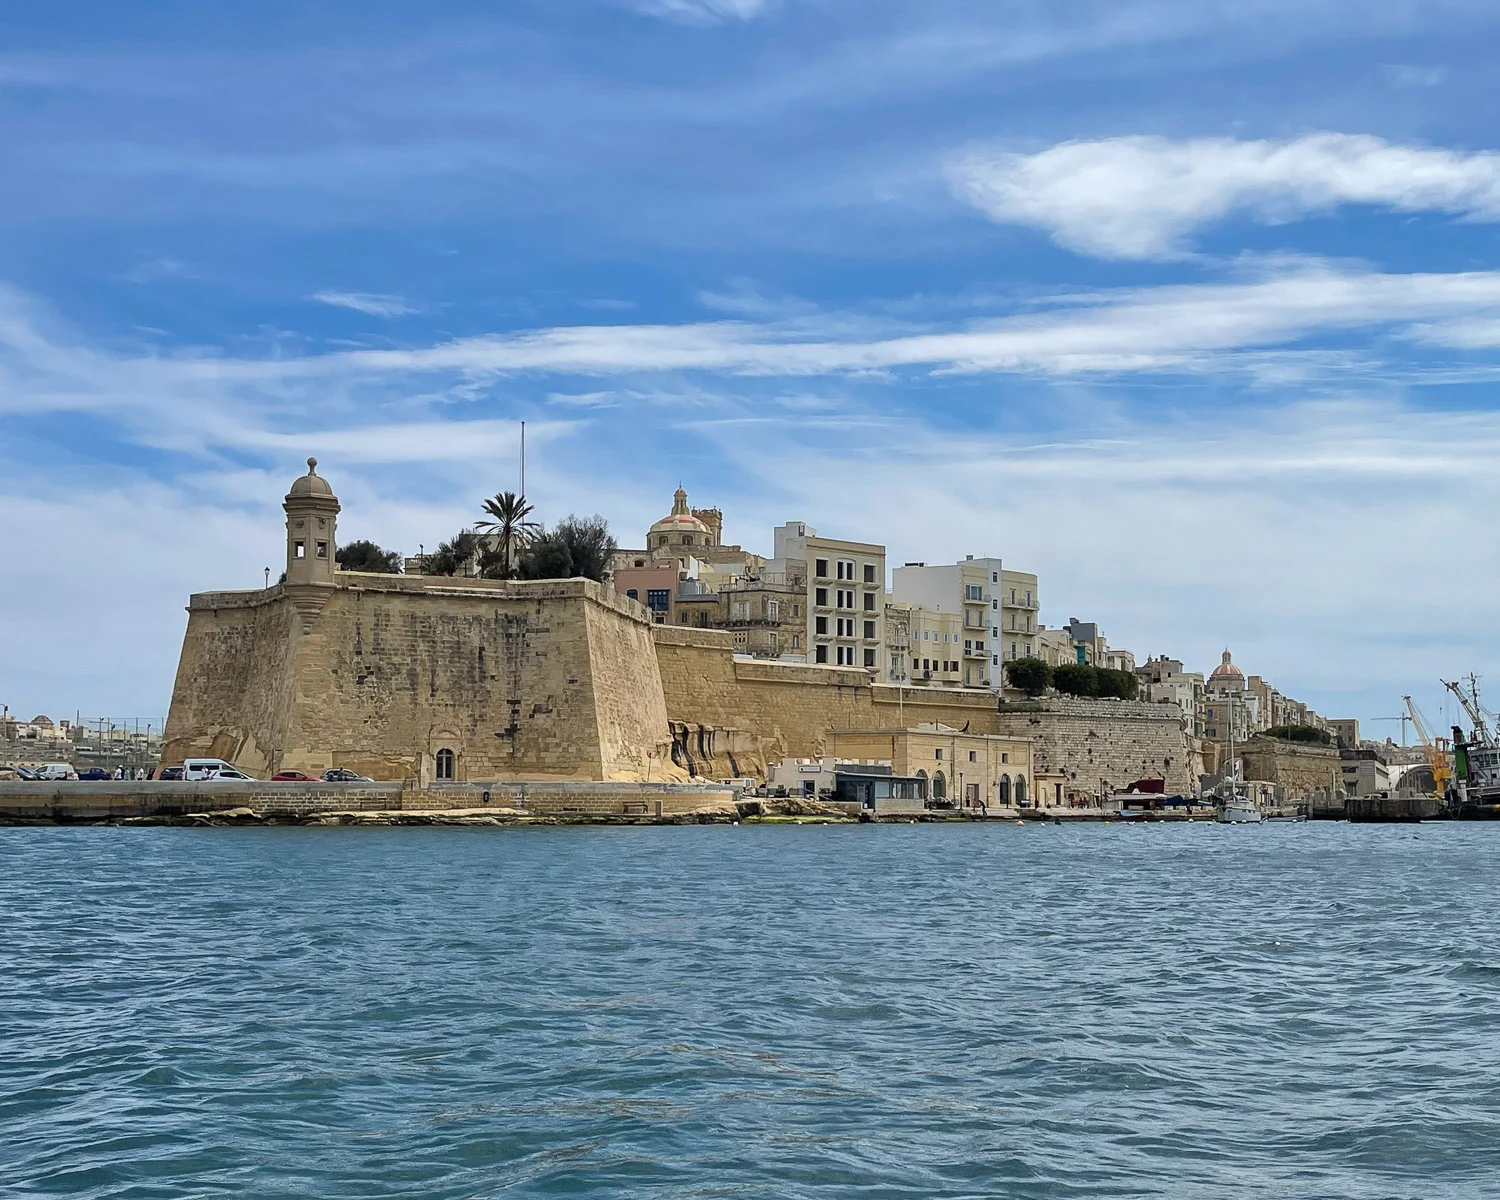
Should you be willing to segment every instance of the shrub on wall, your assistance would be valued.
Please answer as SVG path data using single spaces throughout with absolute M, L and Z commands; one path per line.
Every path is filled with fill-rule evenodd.
M 1094 697 L 1098 695 L 1098 674 L 1094 668 L 1083 664 L 1063 664 L 1053 669 L 1053 683 L 1057 690 L 1064 694 L 1077 697 Z
M 1026 695 L 1033 698 L 1041 695 L 1053 683 L 1053 669 L 1044 661 L 1034 656 L 1011 661 L 1005 665 L 1006 678 L 1010 685 L 1020 690 Z
M 1265 731 L 1266 736 L 1282 740 L 1328 746 L 1332 744 L 1333 738 L 1327 731 L 1306 725 L 1276 726 Z

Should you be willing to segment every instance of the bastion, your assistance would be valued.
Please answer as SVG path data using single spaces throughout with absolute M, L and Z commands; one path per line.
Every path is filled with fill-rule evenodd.
M 1140 777 L 1165 777 L 1171 790 L 1191 791 L 1188 747 L 1175 709 L 1119 702 L 1047 701 L 1022 706 L 1000 704 L 988 690 L 885 686 L 857 668 L 737 657 L 729 632 L 654 624 L 647 608 L 590 580 L 513 581 L 346 572 L 335 567 L 337 499 L 312 460 L 286 496 L 287 567 L 284 581 L 266 589 L 194 594 L 172 698 L 162 762 L 169 766 L 190 757 L 224 758 L 260 779 L 289 768 L 314 776 L 333 766 L 417 786 L 490 780 L 662 782 L 764 775 L 768 762 L 824 755 L 831 731 L 909 728 L 926 724 L 1032 740 L 1030 793 L 1043 802 L 1096 793 L 1101 778 L 1118 787 Z

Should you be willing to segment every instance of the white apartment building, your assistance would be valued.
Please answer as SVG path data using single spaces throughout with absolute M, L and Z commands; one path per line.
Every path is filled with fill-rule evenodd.
M 957 617 L 957 628 L 962 640 L 961 653 L 954 656 L 960 664 L 957 681 L 962 687 L 1000 687 L 1000 634 L 1002 570 L 1001 559 L 969 556 L 952 566 L 910 562 L 892 572 L 894 600 L 934 613 Z M 932 658 L 917 654 L 914 647 L 911 658 Z
M 804 662 L 866 669 L 879 681 L 885 681 L 889 667 L 885 632 L 886 586 L 885 549 L 882 545 L 819 537 L 813 526 L 794 520 L 774 529 L 774 559 L 765 566 L 769 572 L 804 581 L 806 625 Z

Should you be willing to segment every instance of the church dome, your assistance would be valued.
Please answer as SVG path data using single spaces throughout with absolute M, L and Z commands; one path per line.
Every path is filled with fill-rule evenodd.
M 1245 679 L 1243 673 L 1232 661 L 1230 651 L 1225 649 L 1222 655 L 1221 664 L 1213 670 L 1209 678 L 1209 684 L 1241 689 L 1245 686 Z
M 326 479 L 316 475 L 317 460 L 310 457 L 307 461 L 309 469 L 308 474 L 297 478 L 291 486 L 288 497 L 323 496 L 332 497 L 333 493 L 331 486 Z
M 704 522 L 689 511 L 686 490 L 679 486 L 674 495 L 674 504 L 671 512 L 651 526 L 648 533 L 648 548 L 709 545 L 710 540 L 710 530 Z

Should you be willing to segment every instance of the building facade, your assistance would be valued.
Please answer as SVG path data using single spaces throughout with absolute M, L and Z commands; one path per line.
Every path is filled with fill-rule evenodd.
M 800 606 L 804 614 L 802 661 L 832 666 L 853 667 L 868 671 L 875 680 L 884 682 L 888 669 L 884 624 L 887 599 L 885 549 L 882 545 L 822 537 L 806 522 L 792 521 L 774 529 L 774 556 L 767 569 L 787 580 L 802 579 Z
M 892 594 L 895 600 L 928 612 L 957 618 L 960 641 L 953 657 L 938 660 L 958 662 L 956 680 L 962 687 L 1000 687 L 1000 648 L 995 638 L 1001 619 L 1002 568 L 1000 559 L 971 557 L 952 565 L 930 565 L 919 562 L 908 563 L 892 572 Z M 913 644 L 911 658 L 930 658 L 917 653 Z
M 848 759 L 889 764 L 895 775 L 925 780 L 932 805 L 944 801 L 956 808 L 977 809 L 1028 807 L 1035 801 L 1030 741 L 1024 738 L 974 734 L 934 723 L 908 728 L 864 729 L 830 729 L 826 737 L 829 753 Z

